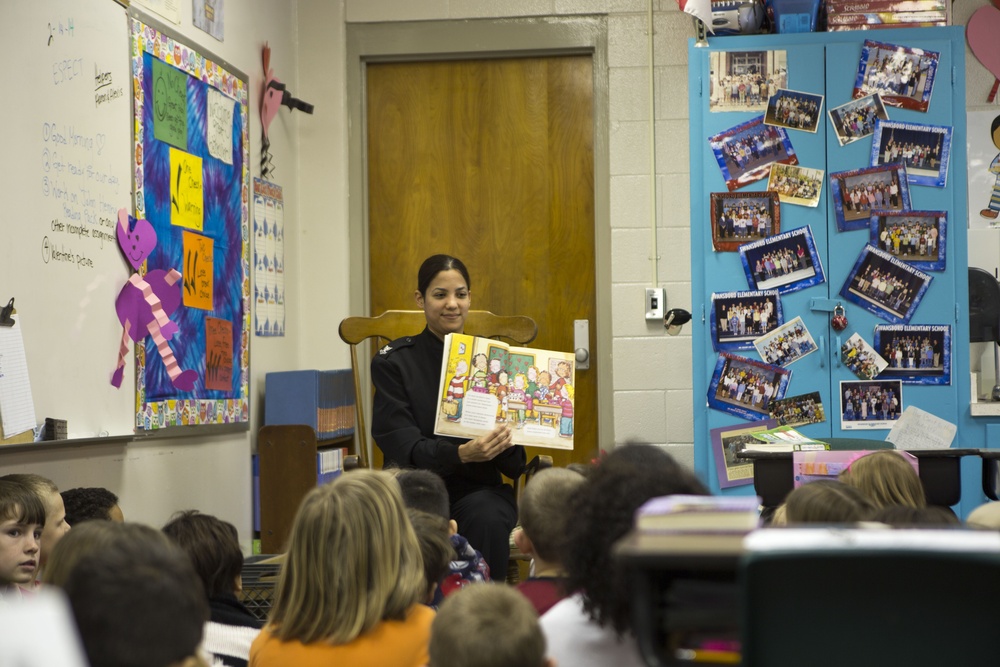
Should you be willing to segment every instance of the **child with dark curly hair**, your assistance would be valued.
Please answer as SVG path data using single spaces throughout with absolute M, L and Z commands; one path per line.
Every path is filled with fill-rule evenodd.
M 122 511 L 118 504 L 118 496 L 109 490 L 101 487 L 78 487 L 61 492 L 62 497 L 66 512 L 66 521 L 72 526 L 90 520 L 102 520 L 118 522 L 124 522 L 124 517 Z
M 540 622 L 548 645 L 548 654 L 557 664 L 581 667 L 613 665 L 617 667 L 641 667 L 645 665 L 633 635 L 629 590 L 625 571 L 612 554 L 612 546 L 632 528 L 634 513 L 644 502 L 654 497 L 676 494 L 708 494 L 707 490 L 694 474 L 661 449 L 653 445 L 629 444 L 615 449 L 595 466 L 586 482 L 573 494 L 571 506 L 575 508 L 568 530 L 568 547 L 564 560 L 568 577 L 568 588 L 578 592 L 562 600 L 543 615 Z

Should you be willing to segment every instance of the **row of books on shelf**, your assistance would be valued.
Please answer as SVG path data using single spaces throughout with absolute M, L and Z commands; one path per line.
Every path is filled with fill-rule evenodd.
M 925 27 L 950 25 L 951 21 L 950 1 L 945 0 L 826 0 L 826 31 L 863 30 L 886 28 Z
M 312 427 L 316 432 L 317 440 L 327 440 L 353 435 L 355 428 L 355 391 L 353 373 L 350 369 L 331 370 L 308 370 L 273 372 L 267 373 L 265 378 L 264 421 L 266 425 L 304 424 Z

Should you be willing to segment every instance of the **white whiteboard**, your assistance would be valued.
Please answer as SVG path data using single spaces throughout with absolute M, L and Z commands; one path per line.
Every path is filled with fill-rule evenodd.
M 0 306 L 13 297 L 22 330 L 36 419 L 65 418 L 70 438 L 133 434 L 135 415 L 134 363 L 130 345 L 124 382 L 119 390 L 110 385 L 122 334 L 115 310 L 115 298 L 131 272 L 117 246 L 115 227 L 119 207 L 132 211 L 132 96 L 127 10 L 112 0 L 42 0 L 3 3 L 0 25 L 0 55 L 4 64 L 4 158 L 0 164 L 0 191 L 2 195 L 0 249 Z

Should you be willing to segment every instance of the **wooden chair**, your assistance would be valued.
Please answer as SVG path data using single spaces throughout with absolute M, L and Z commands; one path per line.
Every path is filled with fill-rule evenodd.
M 365 417 L 361 378 L 357 347 L 369 338 L 375 341 L 375 350 L 395 339 L 420 333 L 427 324 L 422 310 L 389 310 L 376 317 L 349 317 L 343 320 L 339 327 L 339 334 L 342 340 L 350 345 L 352 367 L 355 385 L 356 427 L 360 465 L 367 466 L 368 436 L 368 422 Z M 521 345 L 531 342 L 537 336 L 537 325 L 532 318 L 525 316 L 500 316 L 485 310 L 470 310 L 465 325 L 465 332 L 477 336 L 502 339 Z

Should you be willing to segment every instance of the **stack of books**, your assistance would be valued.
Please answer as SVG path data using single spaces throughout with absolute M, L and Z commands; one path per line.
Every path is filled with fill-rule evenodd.
M 755 496 L 709 496 L 677 494 L 650 499 L 638 509 L 635 516 L 635 527 L 638 532 L 661 533 L 731 533 L 744 534 L 759 526 L 760 499 Z
M 826 21 L 827 31 L 864 30 L 886 28 L 921 27 L 950 25 L 950 3 L 946 0 L 826 0 Z
M 800 433 L 788 425 L 752 434 L 755 441 L 749 442 L 745 444 L 743 451 L 759 451 L 782 452 L 830 450 L 830 444 L 810 438 Z

